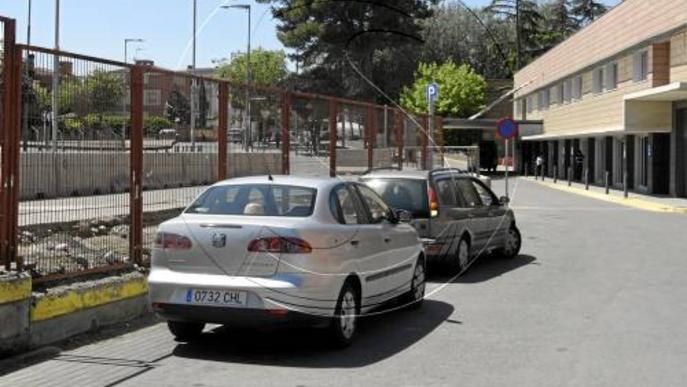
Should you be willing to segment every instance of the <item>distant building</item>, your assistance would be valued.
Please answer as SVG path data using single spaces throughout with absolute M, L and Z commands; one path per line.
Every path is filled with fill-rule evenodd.
M 525 120 L 541 120 L 543 124 L 541 131 L 526 133 L 523 137 L 523 156 L 531 166 L 536 155 L 544 156 L 546 173 L 551 176 L 555 168 L 560 178 L 565 177 L 568 170 L 572 170 L 576 179 L 581 180 L 586 170 L 592 183 L 603 184 L 607 173 L 612 186 L 622 188 L 625 180 L 629 189 L 647 193 L 687 197 L 687 0 L 626 0 L 516 73 L 514 77 L 515 87 L 519 88 L 514 101 L 515 118 Z

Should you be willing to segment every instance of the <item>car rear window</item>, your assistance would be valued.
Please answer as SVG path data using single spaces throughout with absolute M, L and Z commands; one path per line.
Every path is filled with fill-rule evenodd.
M 240 185 L 227 185 L 211 187 L 206 191 L 185 211 L 186 213 L 216 215 L 273 216 L 296 217 L 307 217 L 312 215 L 316 194 L 316 189 L 305 187 L 265 184 L 242 184 Z
M 425 218 L 429 217 L 429 212 L 427 192 L 427 188 L 425 180 L 415 179 L 393 178 L 369 178 L 361 181 L 374 190 L 391 207 L 395 209 L 402 209 L 411 212 L 414 218 Z

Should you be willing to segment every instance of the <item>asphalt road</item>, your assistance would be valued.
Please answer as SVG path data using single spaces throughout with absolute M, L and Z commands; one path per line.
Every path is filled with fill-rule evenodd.
M 484 258 L 457 280 L 449 283 L 439 274 L 432 275 L 428 299 L 423 310 L 394 312 L 366 319 L 356 343 L 349 349 L 338 351 L 327 348 L 318 332 L 298 331 L 238 332 L 219 328 L 207 333 L 199 343 L 176 344 L 161 323 L 62 353 L 57 357 L 0 378 L 0 385 L 29 386 L 37 385 L 198 386 L 350 386 L 354 385 L 527 386 L 687 386 L 687 330 L 684 323 L 687 318 L 686 243 L 687 215 L 652 213 L 561 192 L 520 180 L 511 185 L 514 195 L 512 202 L 524 239 L 522 254 L 512 261 Z M 502 181 L 493 182 L 498 194 L 503 192 Z

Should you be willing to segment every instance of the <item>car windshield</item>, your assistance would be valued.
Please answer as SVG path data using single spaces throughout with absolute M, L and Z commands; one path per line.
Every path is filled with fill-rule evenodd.
M 262 184 L 243 184 L 239 185 L 227 185 L 211 187 L 200 196 L 185 212 L 192 214 L 225 215 L 265 216 L 306 217 L 312 215 L 316 194 L 316 190 L 312 188 L 282 185 Z
M 395 209 L 402 209 L 411 212 L 414 218 L 427 218 L 429 214 L 427 191 L 425 180 L 415 179 L 393 178 L 371 178 L 361 180 L 380 195 L 389 206 Z

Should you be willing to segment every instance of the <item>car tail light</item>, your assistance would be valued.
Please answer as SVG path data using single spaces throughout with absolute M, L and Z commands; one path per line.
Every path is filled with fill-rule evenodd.
M 439 206 L 438 199 L 435 190 L 431 187 L 428 188 L 429 205 L 430 213 L 431 217 L 435 217 L 438 216 L 438 212 Z
M 188 250 L 192 248 L 192 243 L 190 239 L 182 235 L 174 234 L 172 233 L 158 232 L 156 236 L 155 242 L 155 246 L 159 248 L 171 250 Z
M 299 254 L 312 253 L 312 248 L 309 243 L 301 239 L 292 237 L 267 237 L 265 238 L 258 238 L 251 241 L 248 245 L 247 250 L 250 252 L 263 252 L 276 253 Z

